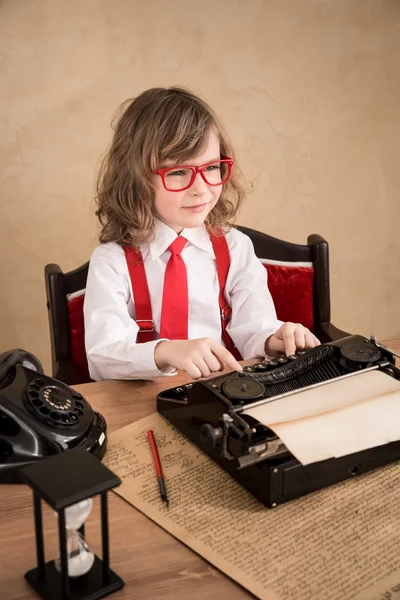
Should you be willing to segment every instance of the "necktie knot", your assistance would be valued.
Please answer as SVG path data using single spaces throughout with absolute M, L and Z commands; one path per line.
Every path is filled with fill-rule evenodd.
M 174 241 L 168 248 L 172 254 L 180 255 L 185 245 L 187 240 L 182 236 L 178 236 Z

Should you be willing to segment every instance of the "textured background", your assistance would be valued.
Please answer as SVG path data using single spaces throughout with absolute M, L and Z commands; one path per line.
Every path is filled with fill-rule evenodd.
M 93 213 L 94 181 L 100 158 L 111 138 L 110 122 L 118 104 L 149 87 L 181 84 L 201 94 L 215 108 L 235 142 L 242 167 L 255 186 L 237 221 L 294 242 L 304 243 L 309 232 L 324 234 L 331 246 L 332 322 L 345 329 L 383 338 L 399 336 L 400 268 L 400 204 L 398 194 L 400 187 L 400 1 L 392 0 L 158 0 L 0 0 L 0 253 L 0 351 L 19 346 L 36 353 L 49 369 L 49 339 L 42 268 L 48 262 L 57 262 L 67 271 L 85 262 L 96 244 L 97 226 Z

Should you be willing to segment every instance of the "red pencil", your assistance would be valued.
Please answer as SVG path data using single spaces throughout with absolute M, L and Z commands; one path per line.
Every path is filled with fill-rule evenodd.
M 165 482 L 159 455 L 158 450 L 154 436 L 153 430 L 148 430 L 147 433 L 149 441 L 158 482 L 160 493 L 161 498 L 165 506 L 168 507 L 169 503 L 167 496 Z

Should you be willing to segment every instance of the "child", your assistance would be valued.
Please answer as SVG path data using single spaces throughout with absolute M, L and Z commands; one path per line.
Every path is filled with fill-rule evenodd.
M 96 214 L 101 222 L 100 246 L 92 253 L 84 304 L 85 340 L 90 376 L 95 380 L 112 379 L 149 379 L 184 369 L 192 379 L 205 377 L 226 367 L 233 370 L 243 370 L 237 359 L 285 353 L 289 355 L 300 349 L 313 347 L 319 343 L 316 337 L 301 324 L 279 322 L 267 284 L 267 272 L 255 255 L 251 240 L 229 224 L 236 215 L 245 195 L 243 178 L 234 158 L 232 147 L 216 116 L 205 102 L 184 88 L 173 87 L 148 89 L 129 103 L 117 122 L 111 147 L 103 163 L 99 176 Z

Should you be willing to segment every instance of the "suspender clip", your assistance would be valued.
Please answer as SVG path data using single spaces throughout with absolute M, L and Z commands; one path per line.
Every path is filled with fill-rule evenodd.
M 230 306 L 228 305 L 225 306 L 225 307 L 221 309 L 221 314 L 220 314 L 222 322 L 230 319 L 232 311 Z
M 137 333 L 146 332 L 153 332 L 155 329 L 155 325 L 153 320 L 147 319 L 140 319 L 135 321 L 137 323 L 139 327 L 139 332 Z M 145 325 L 140 325 L 143 324 Z

